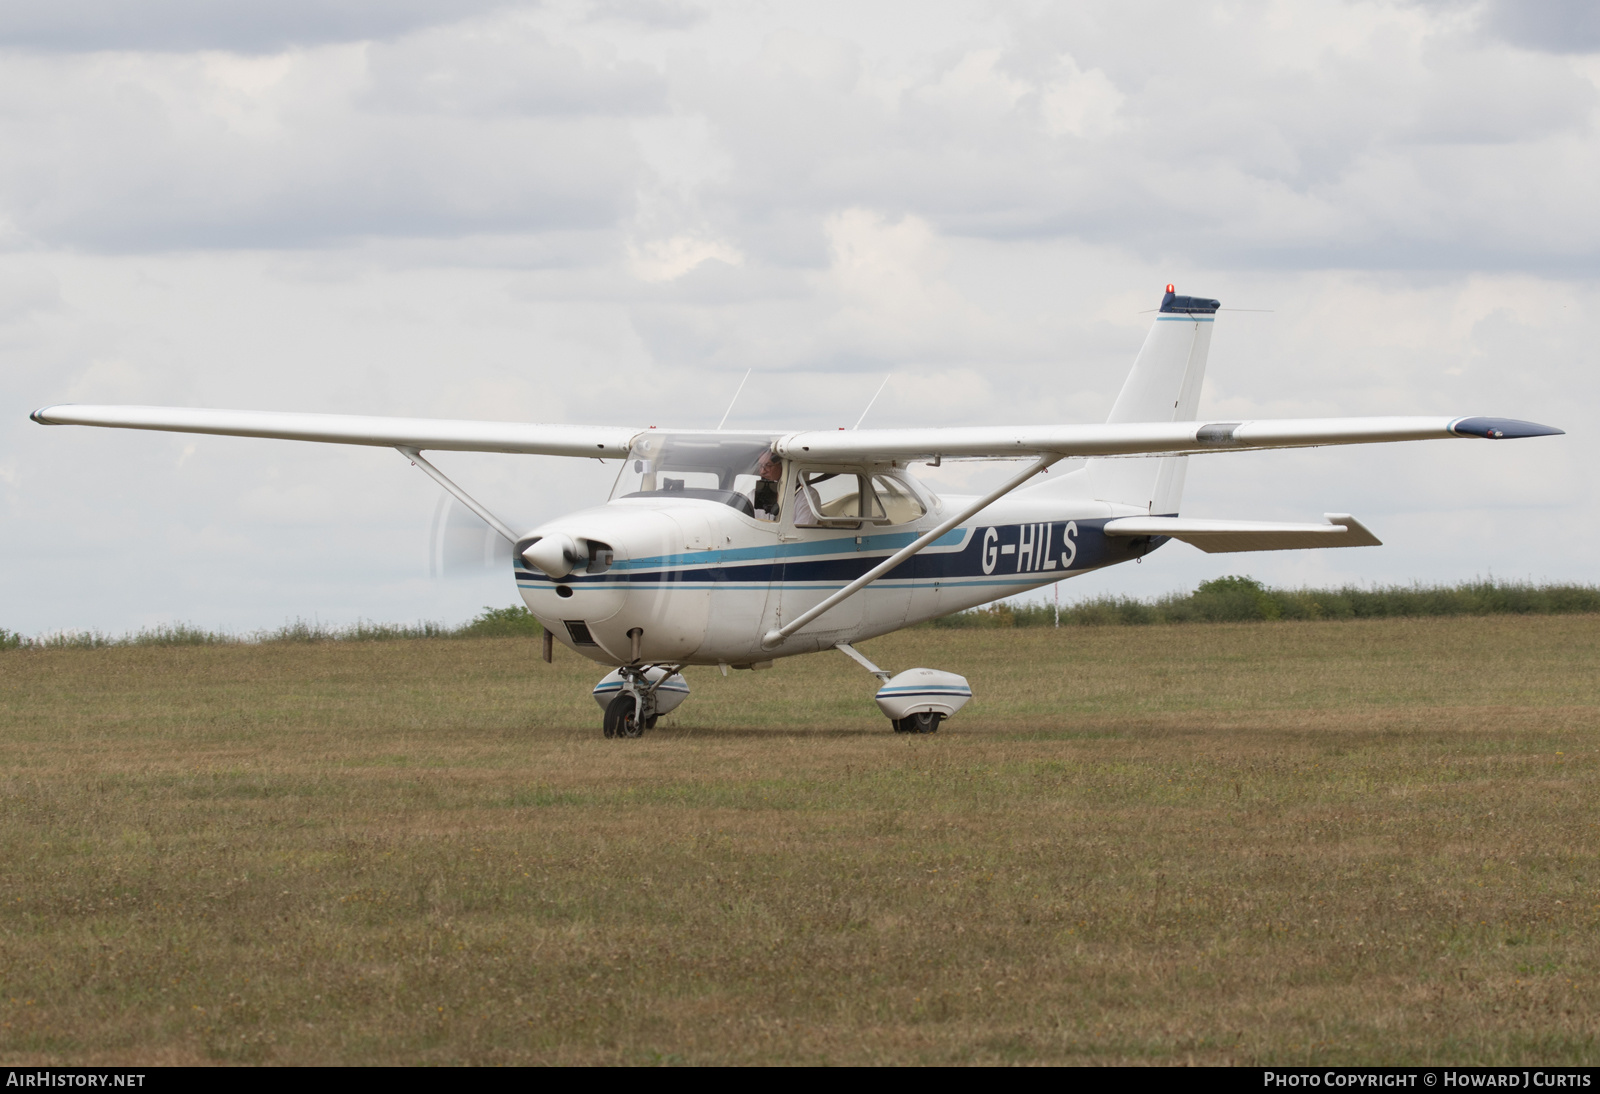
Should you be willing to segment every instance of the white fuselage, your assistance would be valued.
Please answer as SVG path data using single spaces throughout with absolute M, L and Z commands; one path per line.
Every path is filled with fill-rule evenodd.
M 902 524 L 864 524 L 858 528 L 796 528 L 786 512 L 782 521 L 762 521 L 718 501 L 651 497 L 622 498 L 550 521 L 529 535 L 565 534 L 578 542 L 604 542 L 613 552 L 608 567 L 596 574 L 580 569 L 556 580 L 524 564 L 515 565 L 518 587 L 528 608 L 559 641 L 598 662 L 616 665 L 631 662 L 636 638 L 643 662 L 746 666 L 870 638 L 1147 553 L 1153 542 L 1106 537 L 1100 530 L 1108 519 L 1142 511 L 1092 500 L 1068 500 L 1019 492 L 995 503 L 771 649 L 763 649 L 762 636 L 819 602 L 961 508 L 967 499 L 935 497 L 916 484 L 927 512 Z

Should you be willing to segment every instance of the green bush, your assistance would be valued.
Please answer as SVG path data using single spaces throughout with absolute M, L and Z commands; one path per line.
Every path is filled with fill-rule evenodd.
M 1150 601 L 1104 596 L 1060 608 L 1061 625 L 1092 626 L 1292 620 L 1306 621 L 1363 618 L 1474 616 L 1497 614 L 1558 614 L 1600 612 L 1600 587 L 1568 584 L 1539 586 L 1531 584 L 1482 580 L 1451 586 L 1391 586 L 1366 589 L 1350 586 L 1331 589 L 1273 589 L 1250 577 L 1230 576 L 1203 582 L 1193 593 L 1168 595 Z M 1000 604 L 961 612 L 932 622 L 940 628 L 1052 626 L 1057 615 L 1049 604 Z
M 119 640 L 116 644 L 143 646 L 217 645 L 236 644 L 240 639 L 226 633 L 210 631 L 187 624 L 168 624 L 142 630 L 133 635 Z
M 535 638 L 541 636 L 543 632 L 537 620 L 524 606 L 515 605 L 503 608 L 485 607 L 482 613 L 469 623 L 452 632 L 452 637 L 524 637 Z
M 1280 619 L 1283 615 L 1282 605 L 1276 597 L 1259 582 L 1248 577 L 1228 576 L 1201 583 L 1188 600 L 1199 618 L 1208 622 L 1232 622 Z
M 117 644 L 117 640 L 98 631 L 64 631 L 25 640 L 28 647 L 43 649 L 91 649 L 102 648 Z
M 34 638 L 0 628 L 0 651 L 25 648 L 48 649 L 91 649 L 115 646 L 191 646 L 248 643 L 274 644 L 282 643 L 356 642 L 481 637 L 539 637 L 543 630 L 525 607 L 515 605 L 503 608 L 487 607 L 470 622 L 454 628 L 428 620 L 413 624 L 384 624 L 362 621 L 341 628 L 300 619 L 271 630 L 258 631 L 242 636 L 202 629 L 189 624 L 167 624 L 141 630 L 134 634 L 114 637 L 98 632 L 66 631 Z

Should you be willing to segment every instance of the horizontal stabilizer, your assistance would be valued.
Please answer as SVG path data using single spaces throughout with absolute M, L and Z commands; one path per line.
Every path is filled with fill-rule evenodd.
M 1184 541 L 1208 553 L 1224 553 L 1312 548 L 1379 546 L 1382 542 L 1354 517 L 1347 514 L 1326 514 L 1327 524 L 1192 519 L 1181 517 L 1134 517 L 1113 519 L 1104 526 L 1104 533 L 1110 536 L 1161 536 Z

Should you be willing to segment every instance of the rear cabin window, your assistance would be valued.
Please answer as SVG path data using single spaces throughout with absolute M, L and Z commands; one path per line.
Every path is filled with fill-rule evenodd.
M 864 524 L 877 525 L 901 524 L 916 520 L 924 515 L 925 507 L 907 484 L 891 475 L 801 469 L 797 474 L 798 491 L 808 496 L 805 506 L 797 505 L 795 521 L 798 526 L 856 528 Z M 805 521 L 806 511 L 814 511 L 815 520 Z
M 872 482 L 878 499 L 891 525 L 905 523 L 921 518 L 926 511 L 924 506 L 904 483 L 886 475 L 873 475 Z

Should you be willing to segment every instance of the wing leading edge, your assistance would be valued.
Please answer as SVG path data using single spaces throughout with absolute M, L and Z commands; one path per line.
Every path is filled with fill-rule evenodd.
M 436 450 L 447 450 L 615 458 L 625 456 L 638 428 L 605 427 L 299 413 L 164 407 L 79 405 L 68 404 L 39 409 L 30 416 L 37 423 L 49 425 L 79 425 Z
M 1562 434 L 1562 429 L 1503 418 L 1370 417 L 1239 421 L 1142 422 L 1024 427 L 975 427 L 790 433 L 774 443 L 779 455 L 825 462 L 1039 457 L 1112 456 L 1229 451 L 1468 437 L 1505 439 Z M 93 426 L 408 448 L 620 458 L 641 430 L 627 427 L 561 425 L 192 408 L 63 404 L 39 409 L 30 416 L 40 424 Z M 716 431 L 663 430 L 679 435 L 718 435 Z
M 958 458 L 1010 458 L 1047 455 L 1070 457 L 1197 453 L 1469 437 L 1504 439 L 1563 434 L 1558 428 L 1510 419 L 1481 417 L 1453 418 L 1412 416 L 1238 421 L 1142 422 L 1005 428 L 993 427 L 790 433 L 777 444 L 780 455 L 826 461 Z

